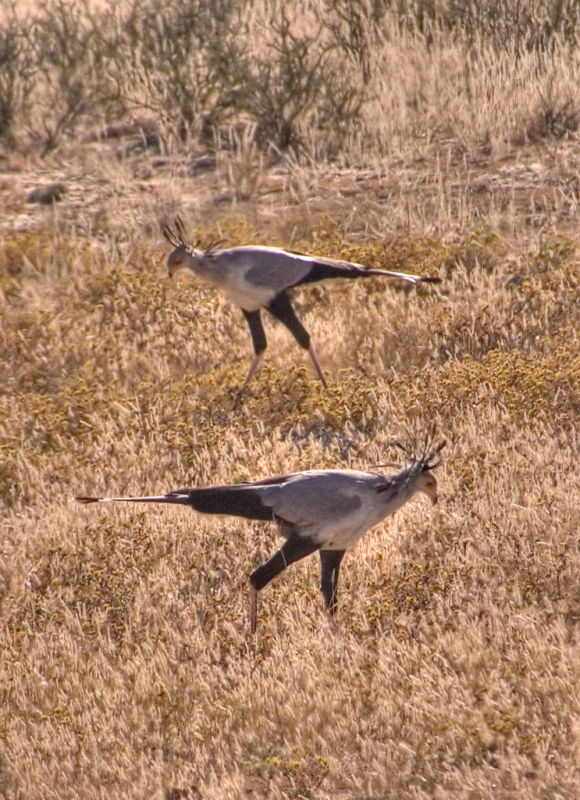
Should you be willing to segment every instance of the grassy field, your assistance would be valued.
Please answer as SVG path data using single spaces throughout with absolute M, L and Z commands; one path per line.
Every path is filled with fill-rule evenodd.
M 580 420 L 579 65 L 573 4 L 527 3 L 522 9 L 552 9 L 552 48 L 501 49 L 493 37 L 512 35 L 488 14 L 474 45 L 466 17 L 462 38 L 449 26 L 398 25 L 395 10 L 387 13 L 372 44 L 368 98 L 338 151 L 323 153 L 324 131 L 309 106 L 295 117 L 293 147 L 265 146 L 248 116 L 221 120 L 220 146 L 207 143 L 195 128 L 180 142 L 173 121 L 124 113 L 108 131 L 85 111 L 47 145 L 54 118 L 40 139 L 29 134 L 31 121 L 16 117 L 0 155 L 0 796 L 8 800 L 94 798 L 311 798 L 315 800 L 496 800 L 500 798 L 572 800 L 580 794 L 579 640 Z M 418 498 L 373 531 L 342 562 L 337 637 L 330 633 L 323 613 L 315 558 L 294 565 L 262 594 L 258 636 L 248 633 L 248 575 L 279 546 L 274 526 L 168 508 L 78 506 L 77 494 L 158 494 L 175 488 L 252 480 L 305 468 L 366 467 L 393 459 L 387 443 L 410 426 L 424 431 L 434 423 L 448 442 L 438 474 L 441 501 L 434 507 Z M 161 225 L 179 214 L 201 242 L 271 243 L 391 269 L 440 275 L 444 282 L 410 291 L 380 279 L 296 291 L 297 311 L 310 331 L 330 386 L 326 392 L 285 328 L 266 319 L 269 351 L 242 405 L 236 396 L 253 356 L 243 315 L 207 284 L 167 277 Z M 58 203 L 32 202 L 31 192 L 62 184 Z M 48 111 L 34 94 L 36 120 Z

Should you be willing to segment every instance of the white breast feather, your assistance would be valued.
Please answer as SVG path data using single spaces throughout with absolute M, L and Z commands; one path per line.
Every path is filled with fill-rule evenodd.
M 263 307 L 268 305 L 275 296 L 277 292 L 273 289 L 268 287 L 254 285 L 247 281 L 245 277 L 245 272 L 235 271 L 237 272 L 230 272 L 225 279 L 218 284 L 230 300 L 231 302 L 247 311 L 255 311 Z

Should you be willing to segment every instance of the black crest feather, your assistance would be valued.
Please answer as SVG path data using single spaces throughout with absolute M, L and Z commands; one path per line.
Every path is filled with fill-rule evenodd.
M 173 228 L 167 224 L 162 225 L 162 233 L 169 243 L 174 247 L 183 246 L 193 253 L 194 250 L 201 250 L 204 256 L 212 257 L 218 251 L 223 243 L 222 239 L 211 240 L 205 247 L 202 247 L 200 241 L 195 241 L 193 249 L 188 245 L 186 239 L 186 235 L 184 223 L 180 217 L 176 216 Z
M 403 452 L 407 460 L 420 466 L 420 470 L 431 470 L 438 466 L 442 462 L 436 458 L 447 443 L 445 439 L 437 435 L 434 424 L 423 437 L 419 437 L 414 433 L 408 431 L 404 439 L 393 440 L 389 442 L 389 446 L 398 448 Z

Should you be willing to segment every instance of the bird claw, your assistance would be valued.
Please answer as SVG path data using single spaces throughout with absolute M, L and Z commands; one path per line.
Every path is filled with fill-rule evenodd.
M 327 615 L 329 627 L 332 634 L 336 636 L 340 634 L 340 629 L 336 620 L 334 616 L 330 614 Z
M 240 393 L 242 393 L 248 386 L 252 380 L 254 376 L 262 358 L 262 354 L 257 354 L 253 360 L 245 380 L 241 388 Z
M 312 362 L 316 372 L 324 387 L 328 390 L 328 385 L 314 350 L 312 344 L 311 344 L 308 351 Z

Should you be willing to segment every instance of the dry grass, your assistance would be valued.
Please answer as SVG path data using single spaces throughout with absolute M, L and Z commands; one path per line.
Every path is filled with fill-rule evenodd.
M 290 154 L 275 161 L 243 131 L 231 130 L 231 145 L 204 171 L 194 166 L 206 150 L 150 152 L 138 127 L 116 139 L 64 138 L 57 152 L 44 159 L 25 147 L 3 153 L 0 190 L 0 796 L 13 800 L 33 798 L 310 798 L 314 800 L 493 799 L 573 800 L 579 793 L 579 584 L 580 253 L 578 246 L 578 141 L 572 114 L 578 103 L 577 55 L 554 48 L 543 72 L 538 51 L 520 54 L 512 71 L 505 51 L 469 49 L 442 33 L 419 51 L 417 31 L 396 29 L 375 54 L 382 91 L 365 109 L 368 136 L 350 134 L 332 165 Z M 433 424 L 450 440 L 439 474 L 442 500 L 432 509 L 418 499 L 375 530 L 345 559 L 340 588 L 341 637 L 331 637 L 324 619 L 314 558 L 294 566 L 263 593 L 258 637 L 247 635 L 247 576 L 278 544 L 273 526 L 201 516 L 181 509 L 83 508 L 73 503 L 74 494 L 160 492 L 180 487 L 259 478 L 302 468 L 368 466 L 385 460 L 385 444 L 407 424 Z M 408 292 L 379 280 L 299 291 L 295 301 L 330 375 L 326 393 L 284 328 L 267 321 L 270 350 L 243 407 L 235 399 L 252 355 L 242 314 L 206 285 L 167 280 L 159 224 L 180 212 L 201 239 L 224 237 L 229 243 L 274 242 L 388 268 L 441 274 L 444 284 Z M 63 200 L 46 208 L 25 202 L 29 191 L 54 180 L 67 185 Z M 316 152 L 316 127 L 304 119 L 302 133 Z M 552 71 L 552 96 L 542 91 Z
M 578 254 L 572 243 L 560 238 L 517 256 L 479 241 L 480 265 L 468 263 L 474 240 L 452 246 L 417 240 L 351 246 L 321 237 L 311 245 L 368 261 L 450 274 L 442 290 L 403 294 L 377 282 L 301 292 L 299 305 L 333 377 L 326 395 L 281 327 L 272 327 L 269 357 L 243 410 L 235 409 L 235 393 L 249 362 L 249 341 L 240 315 L 204 286 L 170 285 L 161 271 L 159 244 L 141 246 L 138 271 L 86 240 L 39 232 L 6 237 L 1 254 L 3 298 L 1 403 L 2 463 L 1 685 L 2 791 L 5 797 L 203 797 L 422 798 L 573 797 L 576 791 L 578 643 L 578 413 L 579 409 Z M 173 510 L 81 509 L 71 501 L 75 493 L 151 491 L 251 478 L 307 467 L 367 465 L 381 460 L 386 441 L 410 420 L 436 424 L 451 440 L 441 477 L 443 501 L 433 512 L 418 501 L 372 533 L 346 561 L 341 589 L 341 638 L 331 638 L 322 616 L 314 559 L 295 566 L 264 594 L 259 637 L 251 642 L 246 623 L 246 576 L 276 546 L 274 529 L 237 520 L 204 518 Z M 505 287 L 514 271 L 524 279 Z
M 155 126 L 155 146 L 164 154 L 186 150 L 200 142 L 228 151 L 235 144 L 232 129 L 250 131 L 257 146 L 275 156 L 292 144 L 304 161 L 331 160 L 366 167 L 379 155 L 401 159 L 434 158 L 444 144 L 457 167 L 491 153 L 497 158 L 510 156 L 514 144 L 550 139 L 553 145 L 574 135 L 580 122 L 580 12 L 576 3 L 559 0 L 523 0 L 507 13 L 498 0 L 386 3 L 306 0 L 272 4 L 271 0 L 221 0 L 218 12 L 208 0 L 119 2 L 113 16 L 104 0 L 47 0 L 43 3 L 15 0 L 0 11 L 0 63 L 6 67 L 0 86 L 0 143 L 24 152 L 59 152 L 82 131 L 105 136 L 115 122 L 127 123 L 136 115 L 147 115 Z M 214 24 L 218 13 L 222 30 Z

